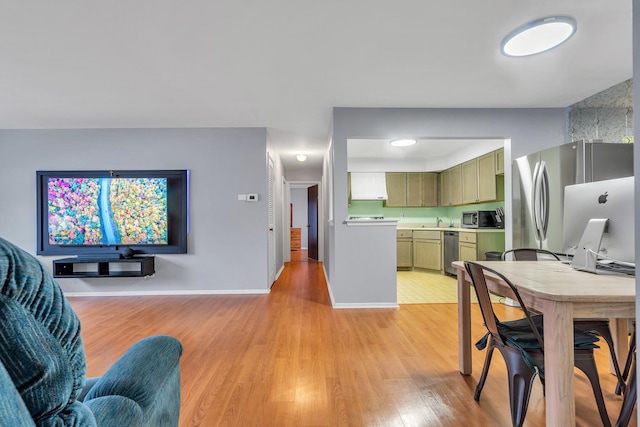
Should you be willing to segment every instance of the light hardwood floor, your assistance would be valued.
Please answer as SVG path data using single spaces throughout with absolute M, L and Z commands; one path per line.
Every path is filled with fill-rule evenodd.
M 71 297 L 70 302 L 81 318 L 90 376 L 99 376 L 135 341 L 149 335 L 166 334 L 178 337 L 185 348 L 181 363 L 182 385 L 181 427 L 216 426 L 509 426 L 510 422 L 505 368 L 500 356 L 494 356 L 491 371 L 479 404 L 472 399 L 485 352 L 474 351 L 474 375 L 462 376 L 457 370 L 457 304 L 401 305 L 399 309 L 332 309 L 321 265 L 300 256 L 288 264 L 268 295 L 159 296 L 155 297 Z M 596 426 L 600 424 L 591 390 L 584 376 L 576 373 L 577 417 L 579 426 Z M 622 399 L 613 393 L 616 379 L 608 373 L 607 352 L 598 350 L 598 359 L 605 396 L 611 417 L 616 418 Z M 544 426 L 544 400 L 540 383 L 536 380 L 525 426 Z M 484 334 L 479 311 L 474 307 L 472 312 L 474 340 Z M 517 309 L 499 305 L 496 311 L 507 316 L 517 316 Z

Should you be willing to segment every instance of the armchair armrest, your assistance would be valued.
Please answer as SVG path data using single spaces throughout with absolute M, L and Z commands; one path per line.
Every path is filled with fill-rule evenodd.
M 0 415 L 1 413 L 0 421 L 4 424 L 18 427 L 36 427 L 24 402 L 20 396 L 3 364 L 0 362 Z
M 152 336 L 139 341 L 129 348 L 121 358 L 98 380 L 85 397 L 84 402 L 93 410 L 104 406 L 90 401 L 111 396 L 119 396 L 128 399 L 127 407 L 134 403 L 138 405 L 142 413 L 143 425 L 156 426 L 178 426 L 180 403 L 180 368 L 179 363 L 182 352 L 182 346 L 177 339 L 167 336 Z M 94 413 L 97 419 L 101 418 L 100 414 Z

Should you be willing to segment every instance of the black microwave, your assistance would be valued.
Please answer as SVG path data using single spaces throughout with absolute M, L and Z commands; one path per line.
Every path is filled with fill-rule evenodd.
M 498 225 L 495 211 L 481 210 L 483 211 L 472 211 L 462 212 L 461 224 L 462 228 L 498 228 Z

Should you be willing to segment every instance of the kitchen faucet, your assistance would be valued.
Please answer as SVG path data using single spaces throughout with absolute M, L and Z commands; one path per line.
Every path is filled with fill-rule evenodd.
M 440 224 L 443 220 L 438 217 L 436 217 L 437 225 L 438 229 L 440 225 Z

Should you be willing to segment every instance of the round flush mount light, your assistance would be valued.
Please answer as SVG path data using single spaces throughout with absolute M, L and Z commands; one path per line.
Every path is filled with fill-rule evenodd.
M 403 147 L 413 145 L 417 143 L 417 139 L 395 139 L 390 141 L 390 145 L 397 147 Z
M 307 159 L 307 155 L 303 153 L 301 153 L 296 155 L 296 159 L 301 162 L 303 162 Z
M 544 52 L 558 46 L 571 38 L 576 31 L 577 25 L 575 19 L 567 16 L 556 16 L 539 19 L 521 26 L 510 33 L 503 39 L 501 46 L 501 52 L 507 56 L 516 57 L 529 56 Z

